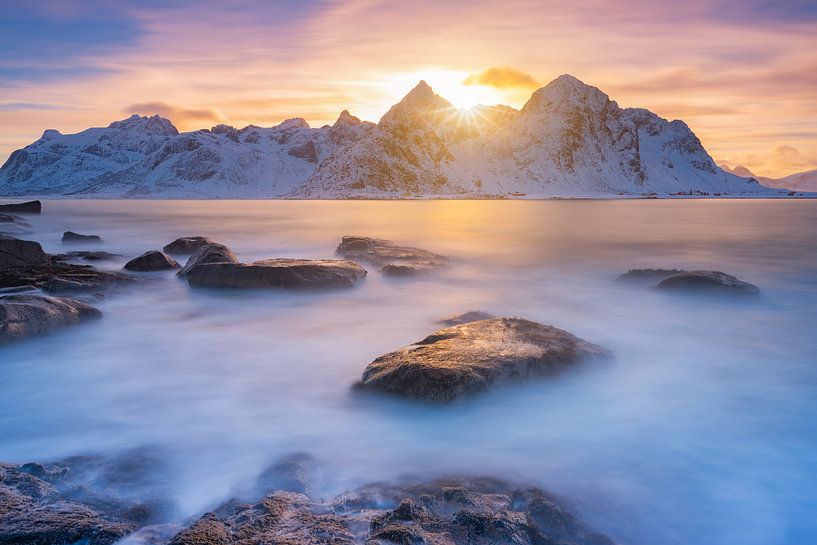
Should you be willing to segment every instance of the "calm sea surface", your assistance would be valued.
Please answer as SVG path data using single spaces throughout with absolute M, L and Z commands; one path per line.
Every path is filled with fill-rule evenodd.
M 372 266 L 368 278 L 355 289 L 320 293 L 192 291 L 171 272 L 144 275 L 150 280 L 99 301 L 104 320 L 0 348 L 0 461 L 44 461 L 79 453 L 110 453 L 147 445 L 161 450 L 174 469 L 171 493 L 187 515 L 203 511 L 251 482 L 262 468 L 282 455 L 305 450 L 323 461 L 322 486 L 326 495 L 369 481 L 411 474 L 475 473 L 533 482 L 561 496 L 590 524 L 628 544 L 780 545 L 817 543 L 817 201 L 644 200 L 640 201 L 435 201 L 412 202 L 184 201 L 47 201 L 42 216 L 31 216 L 32 238 L 54 253 L 70 250 L 59 242 L 64 229 L 103 236 L 99 248 L 124 256 L 99 266 L 118 270 L 128 258 L 184 235 L 206 235 L 230 246 L 243 261 L 272 257 L 330 258 L 344 233 L 384 237 L 451 256 L 454 265 L 440 274 L 407 281 L 386 279 Z M 504 387 L 462 403 L 440 407 L 357 393 L 350 388 L 373 358 L 427 336 L 446 315 L 478 309 L 498 315 L 524 317 L 566 329 L 615 352 L 614 362 L 588 365 L 557 378 Z M 615 281 L 618 274 L 635 267 L 718 269 L 760 286 L 762 295 L 752 303 L 674 296 Z

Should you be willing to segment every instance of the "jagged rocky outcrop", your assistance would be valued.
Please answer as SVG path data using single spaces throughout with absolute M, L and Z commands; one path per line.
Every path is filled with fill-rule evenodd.
M 390 198 L 424 196 L 583 196 L 672 194 L 723 195 L 773 195 L 777 192 L 718 168 L 692 131 L 681 121 L 667 121 L 644 109 L 622 109 L 603 92 L 565 74 L 535 92 L 521 110 L 500 106 L 480 106 L 468 111 L 458 110 L 422 81 L 375 124 L 361 120 L 344 111 L 333 125 L 313 129 L 302 119 L 291 119 L 271 128 L 249 126 L 239 129 L 225 125 L 180 134 L 166 118 L 136 116 L 70 136 L 48 129 L 39 140 L 12 154 L 0 170 L 0 195 L 42 194 L 103 197 L 209 197 Z
M 495 318 L 464 323 L 439 330 L 418 342 L 379 357 L 367 366 L 357 387 L 365 389 L 397 394 L 405 397 L 435 402 L 450 402 L 485 390 L 497 383 L 549 375 L 588 359 L 610 356 L 606 350 L 555 327 L 517 318 Z

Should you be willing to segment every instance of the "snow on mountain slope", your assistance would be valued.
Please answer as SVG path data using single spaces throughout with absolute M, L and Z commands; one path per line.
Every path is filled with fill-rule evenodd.
M 504 106 L 480 106 L 468 111 L 457 110 L 422 81 L 376 123 L 363 122 L 344 111 L 332 127 L 311 128 L 303 119 L 291 119 L 273 128 L 220 126 L 181 134 L 166 118 L 137 116 L 69 136 L 48 129 L 38 141 L 13 153 L 0 170 L 0 195 L 55 195 L 101 197 L 289 197 L 310 198 L 523 195 L 532 197 L 695 194 L 724 195 L 773 195 L 779 192 L 719 169 L 688 127 L 681 121 L 669 122 L 643 109 L 622 109 L 599 90 L 565 74 L 536 92 L 520 111 Z
M 794 174 L 783 178 L 779 180 L 780 187 L 793 190 L 811 192 L 817 192 L 817 169 Z

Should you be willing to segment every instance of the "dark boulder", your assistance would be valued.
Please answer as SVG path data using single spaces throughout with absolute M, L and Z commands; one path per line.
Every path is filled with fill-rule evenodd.
M 7 237 L 0 237 L 0 267 L 17 267 L 31 265 L 40 265 L 50 263 L 50 257 L 43 251 L 42 247 L 38 242 L 23 240 Z
M 18 213 L 40 214 L 42 205 L 39 200 L 20 203 L 0 204 L 0 212 L 5 213 L 5 212 Z
M 284 259 L 284 258 L 257 261 L 251 264 L 235 263 L 209 263 L 196 265 L 187 272 L 188 283 L 192 287 L 246 289 L 284 288 L 295 289 L 348 288 L 366 276 L 366 270 L 351 261 L 331 260 Z
M 0 344 L 41 334 L 92 318 L 97 318 L 101 316 L 101 312 L 92 306 L 72 299 L 29 295 L 10 295 L 0 297 Z
M 85 235 L 70 231 L 63 232 L 62 239 L 61 239 L 63 243 L 101 243 L 102 239 L 97 235 Z
M 198 249 L 191 255 L 182 269 L 178 271 L 177 275 L 184 278 L 195 265 L 211 263 L 238 263 L 238 259 L 232 251 L 227 247 L 218 243 L 211 243 L 203 246 Z
M 717 271 L 709 271 L 699 270 L 677 274 L 664 279 L 657 285 L 658 289 L 669 291 L 704 293 L 716 293 L 729 295 L 750 296 L 759 296 L 759 288 L 752 284 L 740 280 L 733 276 Z
M 382 391 L 422 400 L 437 402 L 449 402 L 487 389 L 495 383 L 551 374 L 587 359 L 608 356 L 608 352 L 599 346 L 586 342 L 563 330 L 526 320 L 511 318 L 499 318 L 466 323 L 439 330 L 419 342 L 378 358 L 368 365 L 359 384 L 362 388 Z
M 181 237 L 163 247 L 163 251 L 168 254 L 179 255 L 188 255 L 192 254 L 204 246 L 215 243 L 211 239 L 201 236 L 190 236 L 186 237 Z
M 144 253 L 132 259 L 125 264 L 124 268 L 128 270 L 140 272 L 145 272 L 166 270 L 178 268 L 178 263 L 171 257 L 160 251 L 152 250 Z

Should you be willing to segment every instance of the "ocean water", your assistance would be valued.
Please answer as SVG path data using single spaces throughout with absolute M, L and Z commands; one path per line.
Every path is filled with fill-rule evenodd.
M 424 201 L 418 202 L 314 201 L 47 201 L 29 236 L 54 253 L 91 246 L 63 246 L 59 237 L 64 230 L 101 235 L 106 242 L 92 247 L 124 256 L 98 266 L 117 270 L 130 257 L 185 235 L 206 235 L 230 246 L 243 261 L 272 257 L 331 258 L 342 234 L 384 237 L 451 256 L 453 265 L 440 273 L 411 280 L 387 279 L 371 266 L 367 279 L 354 289 L 316 293 L 193 291 L 170 272 L 144 274 L 145 281 L 96 302 L 104 319 L 0 348 L 0 461 L 45 461 L 80 453 L 113 453 L 146 446 L 160 450 L 173 470 L 168 492 L 186 515 L 202 512 L 250 483 L 264 467 L 282 455 L 304 450 L 321 460 L 320 491 L 328 496 L 360 484 L 411 473 L 419 478 L 450 473 L 489 475 L 541 485 L 559 496 L 593 527 L 629 544 L 771 545 L 817 543 L 817 201 L 709 200 L 644 200 L 636 201 Z M 455 405 L 435 406 L 358 392 L 350 388 L 374 357 L 420 339 L 440 327 L 434 322 L 448 315 L 478 309 L 502 316 L 519 316 L 554 325 L 612 350 L 614 361 L 588 364 L 558 377 L 505 386 Z M 718 269 L 760 286 L 761 298 L 749 301 L 669 295 L 644 284 L 618 283 L 616 276 L 633 267 Z

